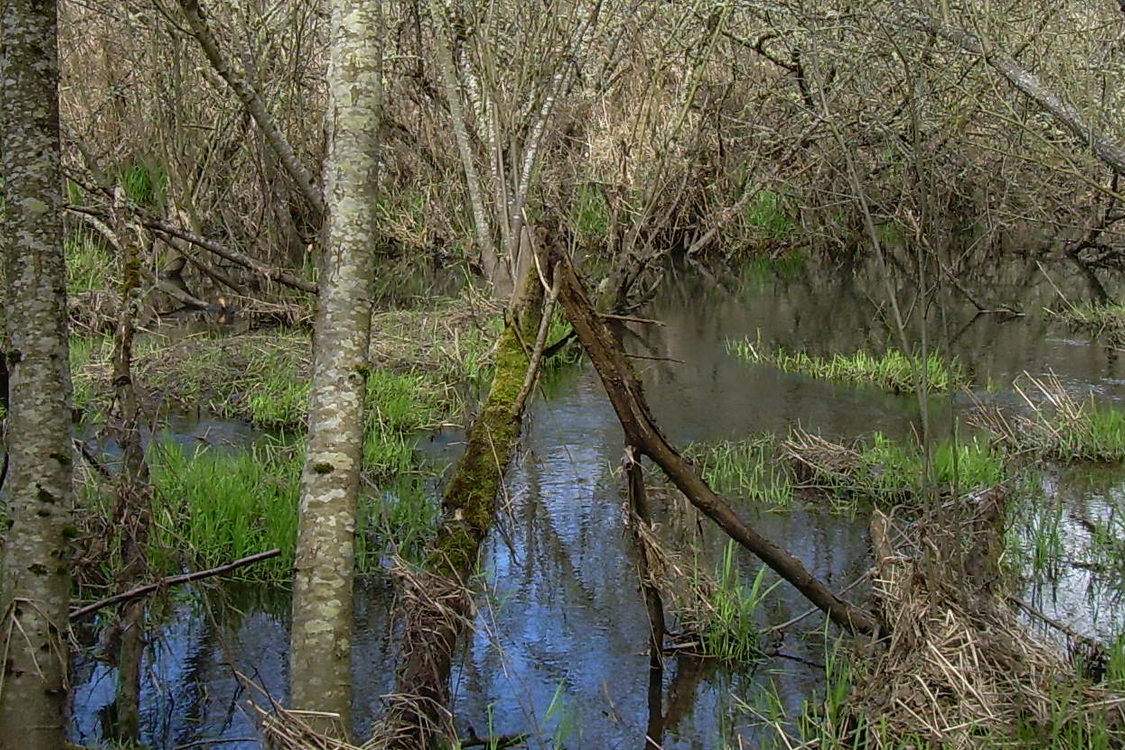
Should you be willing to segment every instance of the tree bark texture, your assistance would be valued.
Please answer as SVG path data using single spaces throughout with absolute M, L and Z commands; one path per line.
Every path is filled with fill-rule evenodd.
M 147 547 L 151 524 L 152 488 L 140 430 L 140 404 L 132 378 L 132 362 L 135 325 L 142 304 L 141 273 L 142 266 L 137 241 L 118 244 L 122 302 L 114 337 L 113 382 L 115 397 L 114 429 L 118 443 L 122 449 L 122 466 L 116 477 L 116 503 L 113 526 L 119 567 L 116 576 L 116 583 L 125 589 L 141 580 L 147 572 Z M 145 602 L 140 600 L 128 603 L 122 608 L 115 626 L 119 629 L 117 716 L 114 737 L 124 745 L 140 743 L 141 670 L 144 650 Z
M 452 732 L 449 698 L 449 681 L 456 642 L 470 617 L 471 593 L 467 584 L 475 568 L 479 547 L 492 525 L 504 474 L 518 446 L 526 397 L 525 384 L 534 380 L 530 371 L 540 361 L 530 347 L 537 339 L 541 349 L 544 337 L 536 338 L 543 302 L 542 288 L 534 265 L 529 269 L 525 293 L 517 300 L 497 346 L 494 378 L 480 415 L 469 435 L 465 454 L 459 462 L 443 498 L 444 519 L 429 550 L 425 570 L 415 575 L 402 577 L 406 626 L 402 641 L 403 659 L 397 675 L 395 695 L 385 697 L 387 712 L 368 746 L 406 750 L 424 750 Z
M 744 523 L 728 504 L 712 490 L 666 439 L 651 414 L 640 383 L 608 328 L 595 311 L 574 268 L 565 252 L 555 246 L 552 250 L 551 262 L 558 264 L 561 275 L 560 300 L 582 345 L 595 366 L 624 430 L 628 444 L 654 461 L 695 507 L 709 517 L 733 539 L 755 555 L 796 588 L 840 626 L 852 633 L 874 633 L 878 624 L 871 614 L 840 599 L 810 572 L 799 559 Z
M 0 78 L 3 88 L 3 125 L 0 137 L 0 163 L 5 201 L 2 238 L 6 272 L 4 302 L 9 345 L 10 401 L 7 453 L 11 459 L 6 487 L 8 523 L 0 601 L 0 746 L 5 750 L 57 750 L 65 745 L 66 635 L 70 581 L 66 540 L 72 528 L 70 385 L 66 323 L 65 268 L 62 238 L 60 152 L 58 102 L 57 6 L 52 0 L 7 0 L 0 23 Z
M 328 238 L 322 266 L 310 405 L 308 446 L 301 487 L 299 528 L 294 587 L 291 662 L 292 707 L 340 714 L 344 731 L 350 730 L 350 663 L 355 520 L 364 433 L 364 405 L 371 318 L 379 157 L 376 137 L 381 105 L 380 3 L 363 0 L 332 0 L 329 72 L 331 142 L 327 170 Z

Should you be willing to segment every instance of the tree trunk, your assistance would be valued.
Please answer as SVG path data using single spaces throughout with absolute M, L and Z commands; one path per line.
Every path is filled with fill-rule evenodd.
M 151 524 L 152 489 L 140 431 L 140 407 L 131 371 L 135 325 L 142 304 L 141 274 L 142 264 L 137 242 L 124 241 L 118 248 L 121 277 L 121 306 L 114 337 L 113 384 L 115 399 L 114 431 L 122 452 L 122 466 L 116 477 L 116 503 L 113 528 L 120 565 L 114 581 L 124 590 L 141 581 L 147 572 L 147 547 Z M 144 650 L 145 601 L 139 600 L 124 605 L 114 626 L 119 629 L 117 716 L 114 737 L 123 745 L 140 744 L 140 726 L 141 668 Z
M 397 674 L 395 694 L 385 697 L 387 711 L 383 722 L 377 726 L 368 747 L 420 750 L 452 737 L 453 730 L 449 708 L 449 681 L 457 638 L 469 624 L 472 595 L 467 583 L 475 568 L 479 547 L 492 525 L 504 473 L 518 445 L 525 403 L 532 389 L 546 336 L 546 327 L 540 327 L 544 301 L 535 266 L 530 267 L 524 294 L 515 302 L 497 346 L 495 372 L 488 396 L 469 436 L 465 454 L 458 463 L 443 500 L 444 519 L 429 550 L 425 569 L 411 574 L 403 573 L 400 590 L 406 622 L 402 642 L 403 659 Z
M 59 750 L 65 742 L 65 678 L 68 658 L 66 637 L 70 586 L 67 545 L 72 526 L 70 383 L 66 326 L 65 267 L 62 239 L 56 2 L 41 0 L 7 0 L 0 25 L 0 78 L 3 88 L 3 126 L 0 130 L 0 165 L 4 194 L 3 245 L 6 272 L 4 301 L 9 345 L 10 400 L 8 454 L 11 458 L 6 488 L 8 523 L 0 601 L 0 648 L 4 652 L 0 706 L 0 748 L 7 750 Z
M 310 406 L 308 446 L 301 488 L 299 529 L 294 587 L 291 662 L 292 705 L 296 708 L 339 714 L 344 733 L 350 732 L 350 661 L 355 520 L 364 433 L 364 404 L 370 334 L 378 178 L 377 132 L 381 106 L 380 3 L 363 0 L 332 0 L 329 72 L 331 142 L 327 168 L 328 236 L 322 264 Z

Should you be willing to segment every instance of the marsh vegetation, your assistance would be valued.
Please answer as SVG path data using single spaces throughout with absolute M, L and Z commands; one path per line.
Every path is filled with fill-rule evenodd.
M 5 77 L 28 57 L 42 84 L 6 88 L 3 163 L 3 551 L 0 746 L 58 747 L 63 733 L 80 746 L 349 748 L 494 747 L 1121 747 L 1125 737 L 1125 384 L 1120 176 L 1125 169 L 1120 8 L 1087 3 L 709 2 L 471 2 L 64 0 L 50 9 L 13 1 L 4 8 Z M 20 658 L 59 654 L 30 693 Z M 23 589 L 41 573 L 52 591 Z M 42 149 L 19 139 L 37 127 Z

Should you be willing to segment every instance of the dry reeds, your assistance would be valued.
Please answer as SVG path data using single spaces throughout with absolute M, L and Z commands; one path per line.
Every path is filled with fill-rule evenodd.
M 446 637 L 472 629 L 472 597 L 468 589 L 448 576 L 438 575 L 396 557 L 391 573 L 396 583 L 397 598 L 396 609 L 404 615 L 403 641 L 398 683 L 417 683 L 437 688 L 432 694 L 396 693 L 382 696 L 386 711 L 383 719 L 374 725 L 371 738 L 364 745 L 364 750 L 382 750 L 392 748 L 428 747 L 439 738 L 456 738 L 452 714 L 448 708 L 447 686 L 442 680 L 418 679 L 418 675 L 439 675 L 444 669 L 434 661 L 450 657 L 453 645 Z
M 1028 408 L 1028 414 L 1009 414 L 994 406 L 988 406 L 978 403 L 970 419 L 971 425 L 990 431 L 1008 450 L 1062 460 L 1116 461 L 1125 458 L 1125 413 L 1118 409 L 1099 406 L 1093 401 L 1080 402 L 1072 396 L 1054 372 L 1038 379 L 1025 372 L 1023 376 L 1030 385 L 1030 389 L 1018 380 L 1012 386 Z
M 1058 738 L 1106 738 L 1116 747 L 1125 739 L 1125 696 L 1080 679 L 1057 648 L 1033 636 L 1001 595 L 976 576 L 965 576 L 966 562 L 974 550 L 987 549 L 997 531 L 992 516 L 1001 497 L 985 495 L 976 508 L 964 498 L 953 499 L 927 519 L 901 529 L 880 513 L 872 524 L 877 560 L 874 593 L 891 634 L 877 653 L 857 662 L 852 690 L 830 725 L 833 738 L 876 750 L 909 746 L 942 748 L 1027 747 L 1026 736 L 1054 737 L 1058 747 L 1085 747 Z M 971 513 L 969 523 L 934 522 L 936 518 L 964 518 Z

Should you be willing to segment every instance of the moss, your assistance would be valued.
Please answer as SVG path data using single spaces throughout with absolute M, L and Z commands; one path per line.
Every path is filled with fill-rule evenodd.
M 520 432 L 521 416 L 515 409 L 529 365 L 529 357 L 520 341 L 532 341 L 538 325 L 538 315 L 526 314 L 504 328 L 497 347 L 492 385 L 478 421 L 470 433 L 466 452 L 458 465 L 445 494 L 444 507 L 447 520 L 440 529 L 429 557 L 431 570 L 438 574 L 462 576 L 467 575 L 475 561 L 478 546 L 490 527 L 496 511 L 496 500 L 507 464 L 516 447 Z M 527 306 L 538 308 L 538 299 Z

